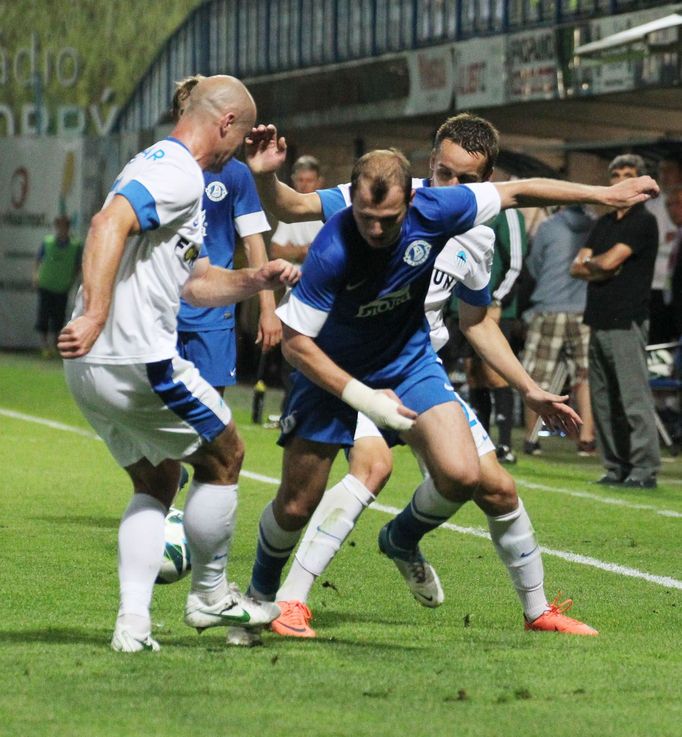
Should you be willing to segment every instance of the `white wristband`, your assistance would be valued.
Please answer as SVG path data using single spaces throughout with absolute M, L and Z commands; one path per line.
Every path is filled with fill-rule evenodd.
M 398 413 L 399 404 L 384 393 L 373 389 L 355 379 L 351 379 L 345 387 L 341 399 L 352 407 L 368 416 L 377 426 L 405 432 L 413 427 L 414 421 Z

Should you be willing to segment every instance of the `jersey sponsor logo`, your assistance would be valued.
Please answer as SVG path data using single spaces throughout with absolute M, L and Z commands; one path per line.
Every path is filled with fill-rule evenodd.
M 360 305 L 356 317 L 362 318 L 367 317 L 372 317 L 393 310 L 398 306 L 410 300 L 410 286 L 409 284 L 399 290 L 364 305 Z
M 432 282 L 434 286 L 442 287 L 446 292 L 451 292 L 455 285 L 456 281 L 455 277 L 437 269 L 432 272 Z
M 191 243 L 183 238 L 179 238 L 175 248 L 179 250 L 182 260 L 187 263 L 193 263 L 199 255 L 199 247 L 195 244 Z
M 209 184 L 205 189 L 206 196 L 213 202 L 218 202 L 223 200 L 227 195 L 227 188 L 221 181 L 216 181 Z
M 418 266 L 426 262 L 432 247 L 431 244 L 423 240 L 417 240 L 409 244 L 403 257 L 404 262 L 411 266 Z

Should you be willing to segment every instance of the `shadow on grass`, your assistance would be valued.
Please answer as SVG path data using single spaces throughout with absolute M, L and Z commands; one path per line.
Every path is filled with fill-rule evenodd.
M 111 638 L 111 631 L 101 631 L 79 628 L 64 628 L 57 627 L 41 630 L 0 631 L 0 643 L 39 643 L 54 644 L 108 645 Z
M 108 529 L 117 529 L 120 524 L 120 517 L 106 517 L 84 516 L 53 516 L 43 515 L 30 518 L 32 519 L 47 522 L 54 524 L 68 526 L 75 526 Z

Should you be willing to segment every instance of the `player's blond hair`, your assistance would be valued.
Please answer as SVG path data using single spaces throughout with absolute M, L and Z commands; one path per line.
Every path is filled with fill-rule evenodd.
M 172 118 L 176 123 L 184 111 L 191 92 L 201 79 L 205 79 L 204 75 L 196 74 L 175 82 L 175 90 L 171 104 L 171 112 Z

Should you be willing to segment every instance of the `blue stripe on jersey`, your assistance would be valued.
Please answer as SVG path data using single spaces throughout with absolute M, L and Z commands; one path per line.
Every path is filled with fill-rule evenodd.
M 489 288 L 489 284 L 479 290 L 474 290 L 469 288 L 459 281 L 454 288 L 454 294 L 460 299 L 468 304 L 475 306 L 487 306 L 492 302 Z
M 130 180 L 123 188 L 115 193 L 124 196 L 129 202 L 136 214 L 140 227 L 142 232 L 155 229 L 159 227 L 160 222 L 156 207 L 156 203 L 152 195 L 146 187 L 137 180 Z
M 325 222 L 337 212 L 347 207 L 343 194 L 338 186 L 330 189 L 317 190 L 317 193 L 320 198 L 322 206 L 322 218 Z
M 173 368 L 172 359 L 167 359 L 146 364 L 146 372 L 152 388 L 170 410 L 187 423 L 199 434 L 204 441 L 211 442 L 227 427 L 216 414 L 191 393 L 184 383 L 175 381 Z
M 178 139 L 172 136 L 167 136 L 166 140 L 172 141 L 172 142 L 176 143 L 184 148 L 191 154 L 191 152 L 187 145 Z

